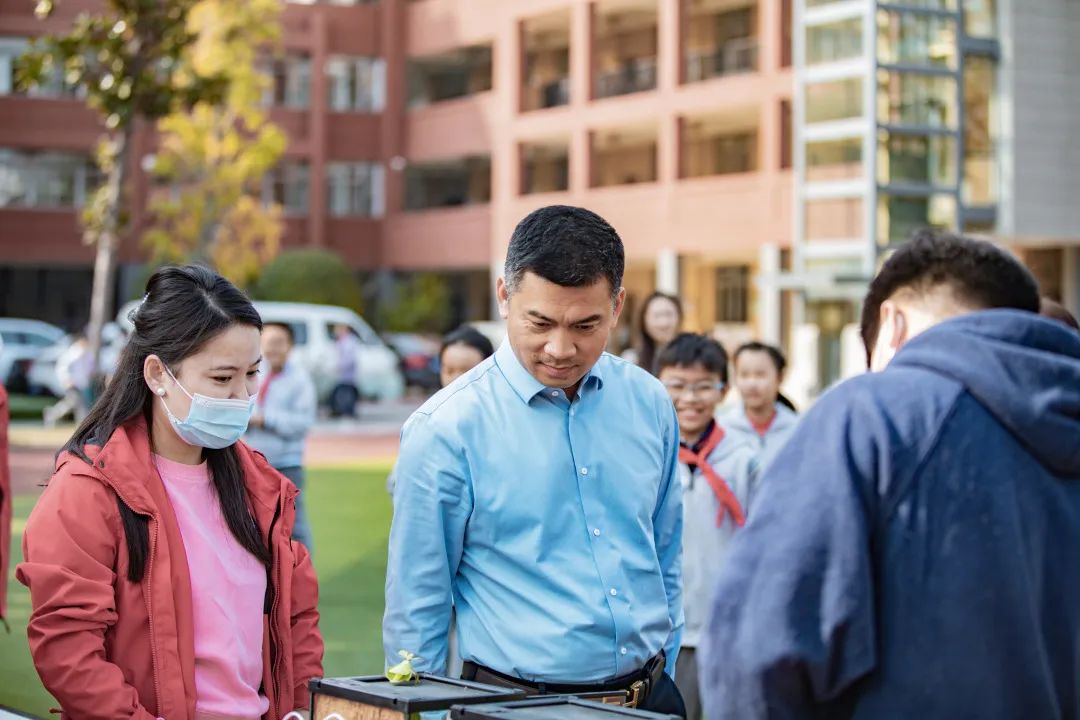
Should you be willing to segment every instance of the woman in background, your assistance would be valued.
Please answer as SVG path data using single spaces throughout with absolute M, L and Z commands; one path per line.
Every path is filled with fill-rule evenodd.
M 683 319 L 682 305 L 678 297 L 660 292 L 653 292 L 645 301 L 640 312 L 637 328 L 637 339 L 634 345 L 623 353 L 621 357 L 656 375 L 655 360 L 660 350 L 672 340 L 680 332 Z

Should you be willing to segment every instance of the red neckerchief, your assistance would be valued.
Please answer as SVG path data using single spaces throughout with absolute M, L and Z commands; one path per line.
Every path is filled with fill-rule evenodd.
M 774 422 L 777 416 L 775 409 L 774 409 L 773 413 L 767 421 L 760 423 L 748 417 L 748 419 L 757 434 L 762 437 L 766 435 Z
M 270 370 L 265 381 L 260 388 L 257 397 L 257 404 L 261 407 L 265 405 L 265 401 L 268 390 L 271 383 L 283 373 L 281 371 L 275 372 Z
M 718 424 L 714 423 L 711 431 L 703 444 L 697 452 L 683 445 L 679 448 L 679 460 L 685 464 L 698 466 L 713 490 L 720 504 L 717 520 L 717 527 L 722 526 L 726 513 L 731 516 L 737 527 L 742 527 L 745 523 L 745 514 L 737 498 L 726 482 L 713 468 L 707 461 L 708 456 L 721 442 L 725 436 L 724 432 Z

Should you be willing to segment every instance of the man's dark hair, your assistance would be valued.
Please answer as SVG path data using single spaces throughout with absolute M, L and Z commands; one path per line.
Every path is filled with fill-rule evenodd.
M 519 222 L 510 240 L 504 271 L 507 288 L 512 294 L 526 272 L 531 272 L 548 281 L 564 287 L 585 287 L 603 278 L 609 282 L 613 298 L 621 288 L 625 262 L 623 243 L 614 228 L 598 215 L 583 208 L 556 205 L 539 208 Z
M 922 293 L 943 285 L 947 285 L 958 302 L 975 309 L 1009 308 L 1029 311 L 1035 313 L 1039 312 L 1039 293 L 1036 281 L 1024 266 L 1005 251 L 990 242 L 950 233 L 925 229 L 916 232 L 908 243 L 899 248 L 885 263 L 871 283 L 863 305 L 861 321 L 861 334 L 866 351 L 868 364 L 879 333 L 880 306 L 902 288 Z
M 728 356 L 721 344 L 708 336 L 691 333 L 681 333 L 662 349 L 656 359 L 655 372 L 658 376 L 662 370 L 669 367 L 691 367 L 699 365 L 708 372 L 717 373 L 724 384 L 728 383 Z
M 266 322 L 263 326 L 264 332 L 267 328 L 274 327 L 279 328 L 285 332 L 289 340 L 290 345 L 295 345 L 295 332 L 290 324 L 283 322 Z
M 737 365 L 740 355 L 746 352 L 761 352 L 765 353 L 769 356 L 776 368 L 778 374 L 782 374 L 786 366 L 786 360 L 783 354 L 777 347 L 757 341 L 752 341 L 743 344 L 734 352 L 733 360 Z

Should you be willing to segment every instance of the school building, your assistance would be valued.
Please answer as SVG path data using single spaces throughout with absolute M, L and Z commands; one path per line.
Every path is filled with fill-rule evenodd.
M 689 328 L 713 331 L 730 345 L 756 335 L 782 344 L 791 354 L 794 395 L 809 397 L 843 375 L 862 369 L 854 323 L 865 286 L 883 254 L 918 226 L 933 225 L 989 235 L 1013 249 L 1034 269 L 1048 294 L 1080 310 L 1080 143 L 1080 5 L 1073 0 L 702 0 L 336 0 L 286 4 L 282 53 L 266 62 L 274 84 L 265 101 L 290 138 L 286 157 L 264 182 L 264 195 L 286 208 L 287 246 L 311 245 L 336 250 L 363 277 L 388 284 L 416 272 L 437 271 L 450 279 L 456 320 L 489 318 L 493 283 L 515 222 L 539 205 L 563 203 L 587 206 L 610 220 L 626 241 L 630 318 L 653 288 L 682 296 Z M 87 312 L 92 258 L 76 227 L 78 207 L 96 178 L 89 156 L 101 129 L 74 90 L 58 81 L 27 96 L 13 88 L 12 64 L 34 34 L 63 28 L 94 0 L 64 0 L 49 23 L 38 22 L 26 0 L 0 0 L 0 314 L 72 322 Z M 123 244 L 116 296 L 125 300 L 140 273 L 145 174 L 140 161 L 136 173 L 133 231 Z M 139 159 L 153 155 L 151 136 L 145 131 L 137 141 Z

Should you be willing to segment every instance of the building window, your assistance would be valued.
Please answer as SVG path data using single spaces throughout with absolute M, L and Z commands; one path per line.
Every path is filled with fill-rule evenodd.
M 100 174 L 89 157 L 79 154 L 55 152 L 30 153 L 7 149 L 0 149 L 0 207 L 64 208 L 81 206 L 100 182 Z
M 859 17 L 828 24 L 811 26 L 806 30 L 806 61 L 807 65 L 835 62 L 856 58 L 862 56 L 862 21 Z
M 996 6 L 995 0 L 965 0 L 964 7 L 965 34 L 971 37 L 986 38 L 997 37 Z
M 820 82 L 806 86 L 806 123 L 829 122 L 860 117 L 863 113 L 863 81 L 859 78 L 850 78 L 840 80 Z
M 757 128 L 725 127 L 723 118 L 699 117 L 685 119 L 682 163 L 683 177 L 690 178 L 750 172 L 757 170 Z
M 27 51 L 28 43 L 24 38 L 0 37 L 0 95 L 9 95 L 15 93 L 15 69 L 17 59 Z
M 302 161 L 284 161 L 270 171 L 264 181 L 263 197 L 265 202 L 274 203 L 281 205 L 286 214 L 299 215 L 308 213 L 309 179 L 309 167 L 307 163 Z
M 382 165 L 373 163 L 354 163 L 335 162 L 327 164 L 327 188 L 328 212 L 333 217 L 380 217 L 384 211 L 384 174 Z
M 716 269 L 716 322 L 721 323 L 747 323 L 749 319 L 750 271 L 749 266 L 721 266 Z
M 83 97 L 85 93 L 82 87 L 68 84 L 64 78 L 63 67 L 54 67 L 51 72 L 29 91 L 24 93 L 17 90 L 15 79 L 17 61 L 29 48 L 29 43 L 25 38 L 15 37 L 0 37 L 0 96 L 18 94 L 24 94 L 33 97 L 51 98 L 74 97 Z
M 288 55 L 282 58 L 276 58 L 271 61 L 269 72 L 273 81 L 273 87 L 269 90 L 271 94 L 267 101 L 270 105 L 295 109 L 303 109 L 309 107 L 310 101 L 311 75 L 311 59 L 305 55 Z
M 997 67 L 992 59 L 970 56 L 965 59 L 964 72 L 964 144 L 963 193 L 965 205 L 984 206 L 995 204 L 998 197 L 998 172 L 996 142 L 997 135 L 995 109 L 996 105 L 995 90 Z
M 385 63 L 381 58 L 336 56 L 328 59 L 326 66 L 326 73 L 329 85 L 328 92 L 329 108 L 334 111 L 380 112 L 385 106 Z
M 892 195 L 882 193 L 878 194 L 878 242 L 882 245 L 890 245 L 906 242 L 916 230 L 927 227 L 946 229 L 956 227 L 958 219 L 956 197 L 951 194 L 925 195 Z
M 493 88 L 492 46 L 484 45 L 457 49 L 443 54 L 410 59 L 407 66 L 409 101 L 409 107 L 418 108 L 434 103 L 465 97 L 489 91 Z
M 878 131 L 878 182 L 884 185 L 892 184 L 943 187 L 955 186 L 957 181 L 956 152 L 955 138 L 948 135 L 907 135 Z
M 895 125 L 956 128 L 958 119 L 957 84 L 953 77 L 925 75 L 916 73 L 878 70 L 878 116 L 881 123 Z
M 411 164 L 405 170 L 406 210 L 412 211 L 490 203 L 491 196 L 491 167 L 490 156 L 471 156 L 453 160 Z
M 525 143 L 521 147 L 522 168 L 521 177 L 521 194 L 526 195 L 539 193 L 568 191 L 569 185 L 569 141 L 565 140 Z
M 685 78 L 689 83 L 716 77 L 756 71 L 757 67 L 758 41 L 756 34 L 758 25 L 756 7 L 747 7 L 720 11 L 713 8 L 702 8 L 698 4 L 687 2 L 685 8 L 684 32 L 685 38 Z
M 882 11 L 877 14 L 878 59 L 881 64 L 926 66 L 956 68 L 958 52 L 956 22 L 950 18 L 906 12 Z

